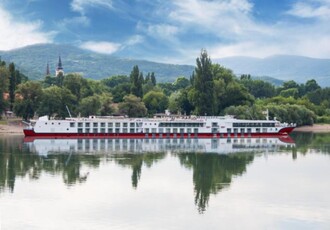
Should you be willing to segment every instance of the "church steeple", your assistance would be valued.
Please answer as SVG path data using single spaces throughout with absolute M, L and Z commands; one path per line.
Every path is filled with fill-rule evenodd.
M 64 74 L 63 68 L 62 65 L 61 56 L 59 56 L 58 65 L 57 63 L 56 71 L 56 75 L 57 77 L 60 73 Z

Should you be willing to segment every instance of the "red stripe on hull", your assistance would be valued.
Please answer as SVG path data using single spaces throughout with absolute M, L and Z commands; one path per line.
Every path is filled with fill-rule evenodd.
M 273 138 L 275 137 L 280 139 L 285 142 L 290 143 L 295 143 L 287 134 L 293 130 L 290 126 L 289 128 L 283 128 L 280 132 L 276 133 L 249 133 L 251 134 L 245 133 L 243 134 L 239 133 L 235 134 L 233 133 L 227 134 L 229 133 L 210 133 L 186 134 L 188 133 L 180 134 L 181 133 L 173 134 L 174 133 L 168 134 L 165 133 L 161 134 L 157 133 L 153 134 L 149 133 L 150 134 L 142 133 L 118 133 L 120 134 L 112 133 L 35 133 L 33 130 L 27 129 L 24 130 L 25 138 L 26 141 L 37 139 L 66 139 L 71 138 L 75 139 L 92 138 L 98 139 L 103 138 Z

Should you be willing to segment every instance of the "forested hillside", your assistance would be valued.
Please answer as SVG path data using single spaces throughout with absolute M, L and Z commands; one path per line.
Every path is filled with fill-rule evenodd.
M 35 45 L 9 51 L 0 51 L 1 59 L 7 62 L 14 62 L 17 68 L 31 79 L 41 80 L 45 77 L 47 62 L 49 63 L 51 74 L 55 74 L 55 69 L 60 55 L 62 60 L 64 71 L 67 73 L 79 73 L 86 78 L 97 80 L 116 75 L 128 75 L 135 64 L 138 65 L 141 72 L 145 73 L 152 72 L 157 72 L 158 80 L 160 82 L 167 82 L 174 81 L 176 77 L 181 76 L 189 77 L 192 73 L 195 67 L 187 65 L 183 65 L 165 64 L 141 60 L 126 59 L 107 55 L 100 54 L 85 50 L 69 45 L 43 44 Z
M 99 80 L 86 79 L 81 74 L 60 74 L 55 77 L 49 75 L 38 81 L 30 81 L 16 70 L 14 63 L 7 64 L 3 61 L 0 62 L 0 93 L 10 93 L 10 99 L 0 99 L 0 115 L 6 109 L 13 109 L 16 115 L 28 120 L 33 117 L 46 115 L 56 118 L 68 117 L 67 105 L 74 116 L 105 115 L 126 115 L 130 117 L 139 117 L 152 116 L 156 113 L 163 113 L 167 108 L 172 114 L 219 115 L 229 114 L 244 119 L 265 119 L 265 111 L 269 111 L 270 118 L 299 125 L 309 125 L 315 122 L 330 123 L 330 88 L 321 86 L 313 79 L 309 79 L 304 84 L 289 80 L 278 86 L 262 80 L 254 79 L 249 75 L 242 75 L 238 77 L 231 70 L 212 62 L 205 49 L 197 59 L 195 70 L 190 78 L 178 77 L 172 82 L 158 82 L 158 76 L 157 72 L 142 73 L 138 65 L 133 66 L 129 75 L 117 75 Z

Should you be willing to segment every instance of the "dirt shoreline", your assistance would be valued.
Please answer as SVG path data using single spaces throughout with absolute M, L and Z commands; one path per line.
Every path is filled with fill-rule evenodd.
M 19 135 L 19 134 L 23 135 L 23 130 L 24 126 L 22 125 L 23 126 L 13 125 L 0 125 L 0 135 L 4 136 L 5 135 L 14 135 L 12 134 Z
M 304 126 L 298 127 L 294 129 L 294 132 L 305 132 L 324 133 L 330 133 L 330 124 L 315 124 L 312 126 Z M 23 131 L 24 125 L 4 125 L 0 124 L 0 134 L 1 136 L 6 135 L 23 135 Z

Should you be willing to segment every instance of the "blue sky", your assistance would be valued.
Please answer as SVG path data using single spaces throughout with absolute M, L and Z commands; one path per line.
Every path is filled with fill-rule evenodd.
M 135 58 L 161 62 L 181 64 L 195 64 L 195 60 L 199 55 L 201 49 L 205 47 L 212 59 L 233 56 L 241 56 L 264 57 L 279 54 L 300 55 L 319 58 L 330 58 L 330 0 L 166 0 L 42 0 L 0 0 L 0 50 L 8 50 L 38 43 L 66 43 L 97 52 L 130 58 Z

